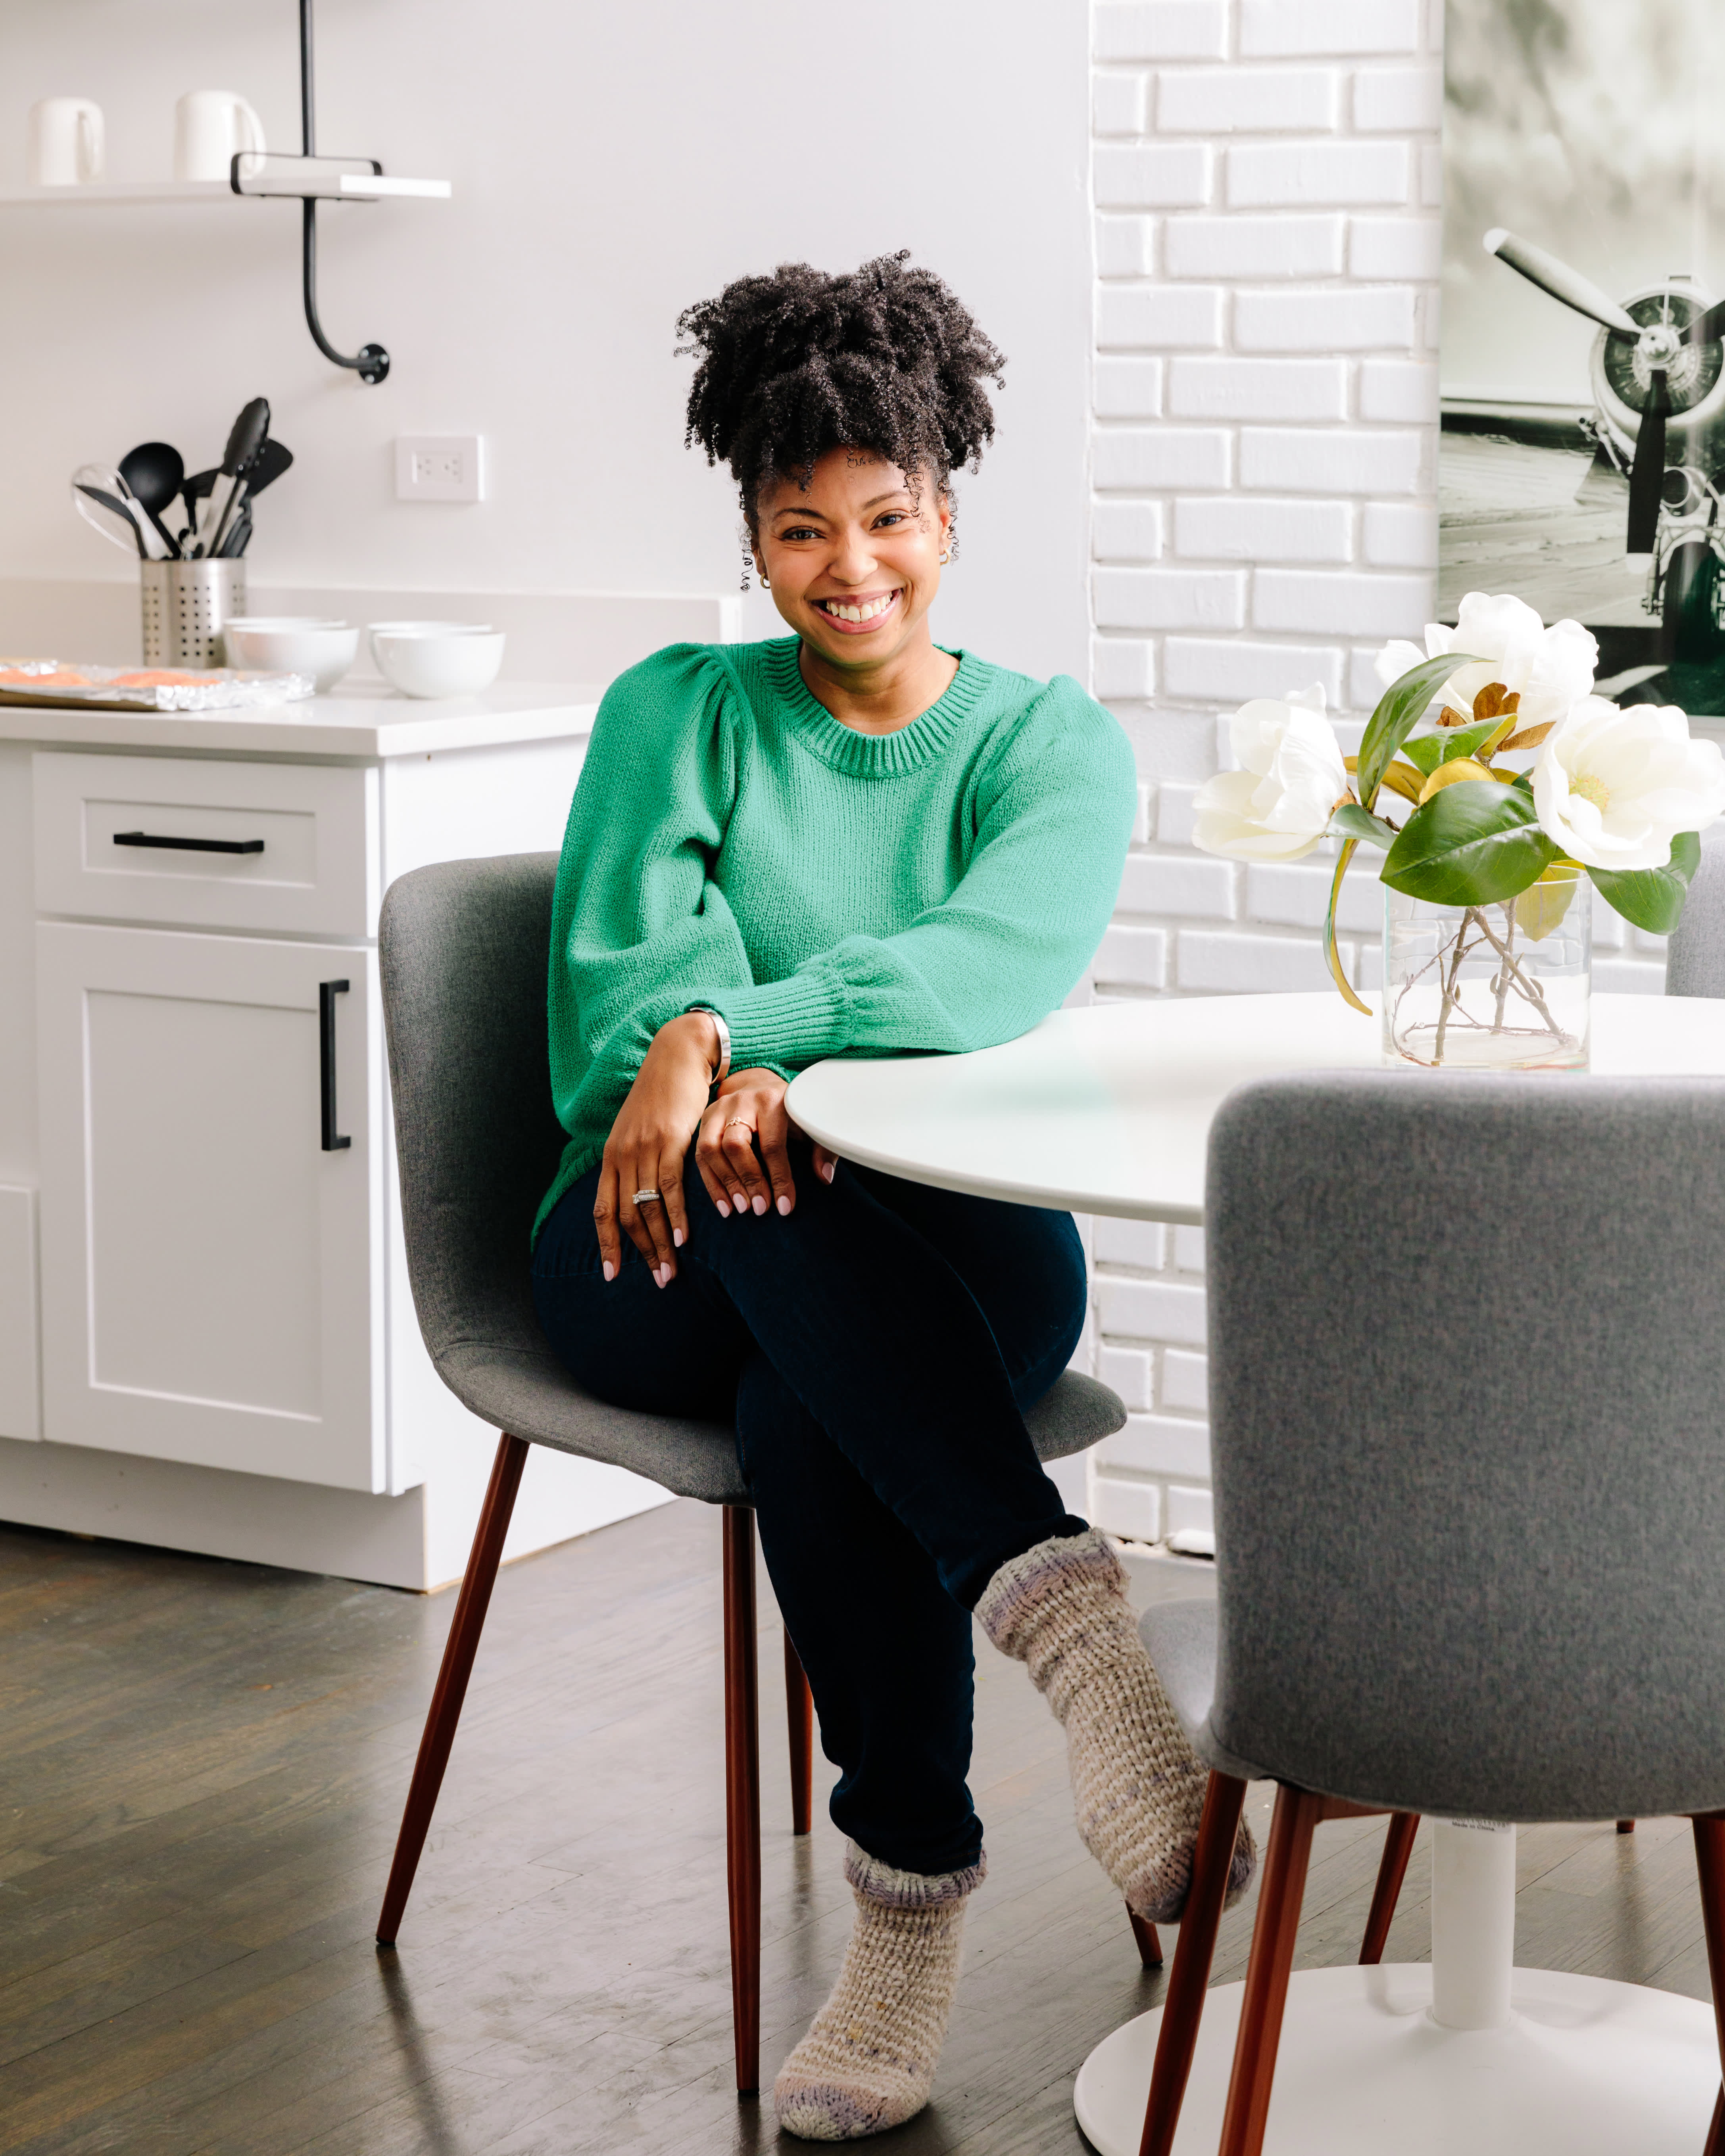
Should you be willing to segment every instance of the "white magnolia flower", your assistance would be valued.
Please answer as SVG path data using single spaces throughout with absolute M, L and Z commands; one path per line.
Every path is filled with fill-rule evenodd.
M 1407 640 L 1393 640 L 1384 647 L 1376 661 L 1378 676 L 1386 687 L 1415 665 L 1452 650 L 1475 654 L 1483 664 L 1460 668 L 1442 691 L 1449 701 L 1470 716 L 1477 691 L 1494 680 L 1519 696 L 1517 730 L 1559 720 L 1581 698 L 1591 693 L 1598 658 L 1597 640 L 1579 623 L 1566 619 L 1546 627 L 1535 610 L 1517 597 L 1469 593 L 1462 598 L 1455 629 L 1435 624 L 1426 625 L 1425 650 Z
M 1686 716 L 1679 708 L 1638 706 L 1625 709 L 1591 695 L 1580 701 L 1546 739 L 1532 772 L 1533 796 L 1539 822 L 1547 836 L 1585 866 L 1611 870 L 1648 870 L 1666 865 L 1675 834 L 1703 829 L 1725 813 L 1725 758 L 1716 743 L 1691 739 Z
M 1196 795 L 1194 844 L 1207 852 L 1249 860 L 1291 860 L 1310 852 L 1324 837 L 1334 805 L 1348 792 L 1348 780 L 1340 746 L 1326 716 L 1324 689 L 1316 684 L 1311 690 L 1291 693 L 1282 700 L 1254 700 L 1243 706 L 1231 720 L 1231 746 L 1240 769 L 1216 775 L 1204 783 Z

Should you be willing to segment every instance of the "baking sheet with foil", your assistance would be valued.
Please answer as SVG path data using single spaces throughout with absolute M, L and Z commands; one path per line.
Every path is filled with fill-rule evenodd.
M 268 706 L 311 697 L 316 690 L 311 677 L 290 672 L 259 672 L 229 669 L 116 668 L 50 660 L 0 658 L 0 704 L 64 709 L 89 709 L 115 711 L 199 711 Z

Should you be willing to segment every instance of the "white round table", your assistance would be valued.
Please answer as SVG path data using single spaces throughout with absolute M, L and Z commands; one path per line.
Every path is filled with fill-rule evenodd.
M 1277 2156 L 1700 2156 L 1720 2085 L 1720 2054 L 1712 2008 L 1668 1992 L 1558 1972 L 1513 1969 L 1515 1830 L 1434 1823 L 1433 1964 L 1300 1971 L 1290 1981 L 1265 2150 Z M 1383 1067 L 1378 1026 L 1327 993 L 1137 1002 L 1058 1012 L 1020 1040 L 965 1055 L 829 1060 L 796 1078 L 788 1103 L 798 1125 L 845 1158 L 937 1187 L 1054 1209 L 1201 1224 L 1208 1129 L 1221 1100 L 1240 1082 L 1282 1071 Z M 1725 1000 L 1597 994 L 1592 998 L 1592 1075 L 1725 1075 Z M 1090 2053 L 1074 2089 L 1077 2122 L 1101 2156 L 1137 2156 L 1161 2010 L 1130 2020 Z M 1185 2156 L 1217 2148 L 1243 1987 L 1236 1983 L 1209 1992 L 1175 2148 Z

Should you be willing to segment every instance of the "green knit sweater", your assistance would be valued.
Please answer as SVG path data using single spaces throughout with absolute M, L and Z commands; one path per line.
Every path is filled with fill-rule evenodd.
M 879 737 L 835 721 L 802 682 L 794 636 L 755 644 L 668 647 L 621 675 L 603 696 L 567 827 L 555 891 L 549 983 L 550 1064 L 555 1110 L 570 1139 L 533 1233 L 570 1184 L 595 1163 L 657 1028 L 697 1002 L 719 1010 L 730 1029 L 733 1069 L 766 1065 L 787 1076 L 824 1056 L 969 1050 L 1018 1037 L 1061 1004 L 1093 953 L 1116 900 L 1135 808 L 1134 759 L 1117 722 L 1067 676 L 1045 685 L 964 654 L 946 695 L 905 728 Z

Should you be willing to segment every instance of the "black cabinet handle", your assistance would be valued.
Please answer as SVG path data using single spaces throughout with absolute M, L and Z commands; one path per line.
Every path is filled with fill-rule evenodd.
M 321 1149 L 326 1152 L 348 1148 L 352 1142 L 351 1136 L 336 1133 L 336 995 L 349 992 L 349 981 L 343 979 L 319 983 L 319 998 L 321 1129 Z
M 152 834 L 140 831 L 113 834 L 113 843 L 117 845 L 155 849 L 198 851 L 228 855 L 260 855 L 264 850 L 264 839 L 231 840 Z

